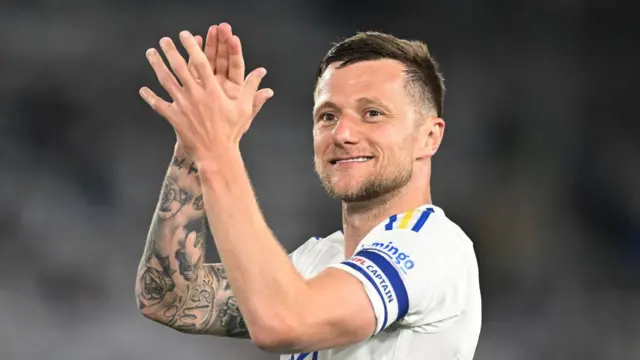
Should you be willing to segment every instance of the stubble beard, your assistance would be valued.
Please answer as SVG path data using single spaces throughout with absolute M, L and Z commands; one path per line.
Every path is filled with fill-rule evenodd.
M 338 191 L 332 184 L 330 174 L 319 167 L 317 162 L 315 168 L 316 172 L 320 179 L 323 186 L 328 194 L 332 197 L 347 203 L 362 202 L 372 200 L 383 196 L 393 192 L 403 187 L 408 184 L 412 176 L 413 171 L 411 162 L 397 163 L 398 166 L 385 172 L 378 172 L 372 176 L 365 179 L 362 182 L 343 191 Z

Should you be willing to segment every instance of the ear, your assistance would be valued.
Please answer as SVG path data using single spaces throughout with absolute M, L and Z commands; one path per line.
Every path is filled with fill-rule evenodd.
M 443 140 L 446 124 L 442 118 L 434 117 L 432 120 L 432 129 L 429 137 L 430 143 L 431 155 L 435 155 L 441 144 Z
M 417 152 L 418 157 L 429 157 L 434 156 L 442 142 L 446 123 L 443 119 L 433 116 L 426 118 L 420 127 L 419 134 L 420 138 L 417 145 L 420 147 Z

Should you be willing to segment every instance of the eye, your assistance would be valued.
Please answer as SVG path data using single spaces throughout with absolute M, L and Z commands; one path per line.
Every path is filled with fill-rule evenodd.
M 384 114 L 380 111 L 376 109 L 370 109 L 366 111 L 367 118 L 368 117 L 377 117 L 382 115 Z
M 318 121 L 322 121 L 329 122 L 334 121 L 338 118 L 335 115 L 335 114 L 328 112 L 324 113 L 323 113 L 318 117 Z

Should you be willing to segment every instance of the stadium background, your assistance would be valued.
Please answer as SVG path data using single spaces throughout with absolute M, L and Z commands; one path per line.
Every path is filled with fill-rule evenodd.
M 638 5 L 610 0 L 544 0 L 526 3 L 503 0 L 476 2 L 450 1 L 217 1 L 27 1 L 4 1 L 0 15 L 0 98 L 0 359 L 275 359 L 243 341 L 184 335 L 146 320 L 136 310 L 133 287 L 136 269 L 174 141 L 172 129 L 136 95 L 143 83 L 159 88 L 143 53 L 165 34 L 175 38 L 182 28 L 203 34 L 210 24 L 228 21 L 242 39 L 249 68 L 264 66 L 270 71 L 264 84 L 275 89 L 276 96 L 267 104 L 243 142 L 244 154 L 262 207 L 273 230 L 289 251 L 311 236 L 328 234 L 340 226 L 339 205 L 325 195 L 312 170 L 311 123 L 312 89 L 316 67 L 331 43 L 356 31 L 373 29 L 427 41 L 447 80 L 445 115 L 448 125 L 443 146 L 434 161 L 433 200 L 467 231 L 476 244 L 484 299 L 484 323 L 475 359 L 640 359 L 640 122 L 638 118 Z M 209 258 L 217 257 L 210 245 Z

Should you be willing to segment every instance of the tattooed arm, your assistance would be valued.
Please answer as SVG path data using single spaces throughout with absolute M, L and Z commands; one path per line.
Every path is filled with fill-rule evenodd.
M 202 191 L 197 169 L 178 145 L 175 154 L 164 181 L 156 211 L 151 224 L 144 253 L 139 266 L 135 289 L 138 307 L 145 317 L 182 332 L 249 338 L 247 328 L 237 306 L 225 272 L 221 264 L 203 264 L 205 253 L 205 242 L 211 235 L 208 225 L 202 198 Z

